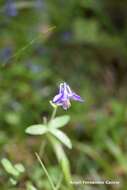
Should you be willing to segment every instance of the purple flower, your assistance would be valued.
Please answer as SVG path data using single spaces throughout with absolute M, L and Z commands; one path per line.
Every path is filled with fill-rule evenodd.
M 18 13 L 15 2 L 12 0 L 7 0 L 6 2 L 5 9 L 5 13 L 9 16 L 13 17 L 17 16 Z
M 8 62 L 10 59 L 12 55 L 13 51 L 11 50 L 13 50 L 12 47 L 3 47 L 5 48 L 1 48 L 0 51 L 0 58 L 2 61 L 3 62 Z
M 61 39 L 65 42 L 67 42 L 71 40 L 72 36 L 72 35 L 71 31 L 66 31 L 61 34 Z
M 44 1 L 42 0 L 36 0 L 36 4 L 35 2 L 37 8 L 39 9 L 43 8 L 44 4 Z
M 71 105 L 70 100 L 73 100 L 81 102 L 85 101 L 81 98 L 81 97 L 71 90 L 68 84 L 64 82 L 65 83 L 61 83 L 59 87 L 59 93 L 53 98 L 52 102 L 57 105 L 60 106 L 62 106 L 64 110 L 67 110 Z

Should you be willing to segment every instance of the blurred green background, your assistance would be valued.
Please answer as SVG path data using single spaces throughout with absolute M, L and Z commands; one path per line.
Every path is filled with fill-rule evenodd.
M 31 137 L 25 134 L 25 128 L 33 124 L 41 122 L 44 116 L 49 117 L 51 113 L 52 109 L 49 102 L 56 93 L 60 82 L 65 81 L 79 94 L 86 100 L 83 104 L 73 102 L 71 107 L 67 112 L 71 117 L 71 122 L 66 126 L 64 130 L 72 140 L 73 146 L 72 150 L 65 150 L 70 160 L 73 179 L 85 180 L 89 179 L 98 180 L 114 180 L 120 181 L 120 185 L 93 185 L 73 186 L 77 190 L 114 190 L 118 189 L 127 190 L 127 105 L 127 34 L 127 0 L 25 0 L 0 0 L 0 159 L 6 157 L 14 163 L 20 162 L 25 165 L 26 171 L 17 185 L 13 187 L 7 181 L 9 177 L 2 166 L 0 166 L 0 188 L 4 190 L 16 189 L 25 189 L 25 184 L 28 179 L 33 183 L 38 190 L 50 190 L 47 178 L 36 162 L 37 162 L 33 152 L 38 151 L 42 137 Z M 60 174 L 60 170 L 55 157 L 49 145 L 47 145 L 43 157 L 49 172 L 56 181 Z M 58 115 L 67 113 L 59 107 Z M 61 189 L 67 189 L 64 183 Z

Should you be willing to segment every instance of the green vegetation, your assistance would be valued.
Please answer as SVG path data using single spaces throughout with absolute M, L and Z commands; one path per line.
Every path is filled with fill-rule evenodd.
M 1 0 L 0 3 L 0 114 L 0 181 L 0 190 L 68 190 L 97 190 L 114 190 L 118 189 L 122 190 L 126 190 L 127 182 L 127 98 L 127 15 L 126 6 L 127 8 L 127 1 L 123 0 L 50 0 Z M 86 101 L 83 103 L 71 102 L 71 107 L 66 111 L 59 107 L 57 111 L 57 115 L 55 119 L 48 123 L 51 134 L 47 128 L 47 121 L 50 121 L 50 117 L 52 113 L 52 108 L 49 103 L 57 93 L 57 89 L 59 85 L 63 81 L 67 82 L 74 91 L 82 97 Z M 96 181 L 119 181 L 120 185 L 106 184 L 97 185 L 87 184 L 72 184 L 72 182 L 82 182 L 87 180 Z

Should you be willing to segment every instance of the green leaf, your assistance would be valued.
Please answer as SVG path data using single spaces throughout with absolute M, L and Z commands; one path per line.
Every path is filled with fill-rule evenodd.
M 54 128 L 59 128 L 64 126 L 69 122 L 70 118 L 70 116 L 66 115 L 58 117 L 57 117 L 54 119 L 50 121 L 49 126 L 49 127 Z
M 32 183 L 28 181 L 27 184 L 27 190 L 37 190 L 35 186 L 34 187 Z
M 47 127 L 45 125 L 41 124 L 36 124 L 38 125 L 33 125 L 27 128 L 25 131 L 27 134 L 36 135 L 41 135 L 47 132 Z
M 12 164 L 8 159 L 4 158 L 1 160 L 1 162 L 6 172 L 14 176 L 19 176 L 19 172 L 18 171 Z
M 6 122 L 12 125 L 18 125 L 20 122 L 20 115 L 19 117 L 18 113 L 16 113 L 10 112 L 12 113 L 8 112 L 9 113 L 5 114 L 5 118 Z
M 14 186 L 18 183 L 17 182 L 14 178 L 10 178 L 9 180 L 12 185 Z
M 72 148 L 72 144 L 70 140 L 66 135 L 66 134 L 59 130 L 54 128 L 55 129 L 51 129 L 50 132 L 58 139 L 66 146 L 71 149 Z
M 18 172 L 22 173 L 25 172 L 25 168 L 24 167 L 21 163 L 18 163 L 13 166 L 18 170 Z

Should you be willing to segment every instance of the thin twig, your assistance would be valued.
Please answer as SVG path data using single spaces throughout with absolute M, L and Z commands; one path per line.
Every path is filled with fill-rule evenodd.
M 59 180 L 56 186 L 56 190 L 59 190 L 63 179 L 63 175 L 61 175 Z
M 38 40 L 42 37 L 42 34 L 46 34 L 51 31 L 55 29 L 56 27 L 57 26 L 53 26 L 48 28 L 39 35 L 33 39 L 27 44 L 20 49 L 14 54 L 8 58 L 5 62 L 2 63 L 2 67 L 6 66 L 6 63 L 11 60 L 18 57 L 19 56 L 27 49 L 31 46 Z
M 45 166 L 40 158 L 39 154 L 35 152 L 35 154 L 37 158 L 45 173 L 47 177 L 52 188 L 52 190 L 57 190 L 54 184 L 53 183 L 53 182 Z

